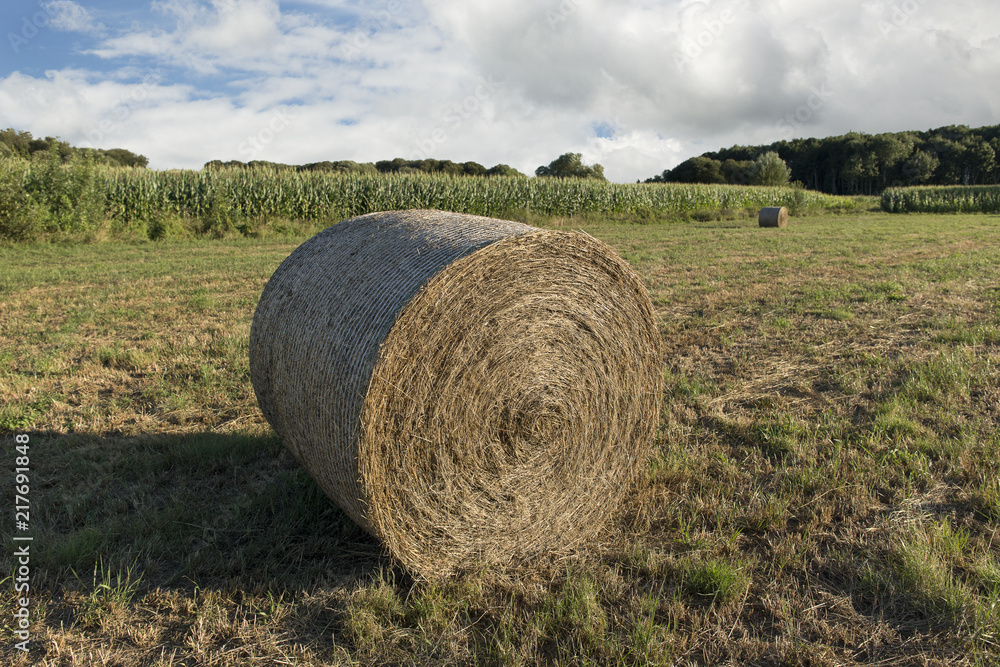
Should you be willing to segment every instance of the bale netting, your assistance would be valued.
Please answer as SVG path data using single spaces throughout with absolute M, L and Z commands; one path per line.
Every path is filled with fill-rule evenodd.
M 583 233 L 541 230 L 518 223 L 436 210 L 372 213 L 344 221 L 307 240 L 280 265 L 264 289 L 252 322 L 249 351 L 252 384 L 265 417 L 322 490 L 414 573 L 432 578 L 482 564 L 516 565 L 523 558 L 561 551 L 593 536 L 617 506 L 647 459 L 657 427 L 662 381 L 661 343 L 648 294 L 639 276 L 606 245 Z
M 759 227 L 778 228 L 785 228 L 788 223 L 788 212 L 786 207 L 763 207 L 759 214 Z

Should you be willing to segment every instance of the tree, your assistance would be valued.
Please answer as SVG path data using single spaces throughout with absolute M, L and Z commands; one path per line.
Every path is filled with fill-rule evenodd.
M 386 160 L 377 161 L 375 164 L 376 169 L 382 173 L 397 172 L 407 167 L 407 161 L 402 158 L 394 158 L 392 161 Z
M 492 167 L 486 172 L 486 176 L 519 176 L 523 177 L 526 176 L 516 169 L 506 164 L 501 163 Z
M 31 132 L 22 131 L 18 131 L 12 128 L 10 128 L 0 131 L 0 142 L 10 147 L 12 154 L 26 159 L 30 154 L 30 144 L 32 137 Z
M 938 166 L 933 175 L 935 184 L 946 185 L 966 184 L 966 168 L 965 159 L 966 145 L 948 138 L 957 134 L 948 130 L 953 128 L 941 128 L 943 129 L 934 135 L 929 142 L 938 159 Z
M 484 176 L 487 172 L 486 168 L 482 165 L 473 161 L 469 161 L 462 163 L 464 175 L 477 176 Z
M 731 158 L 726 160 L 722 163 L 721 172 L 727 184 L 748 185 L 750 182 L 750 175 L 754 162 L 747 160 L 735 160 Z
M 535 175 L 539 177 L 582 178 L 587 178 L 601 180 L 606 180 L 602 165 L 596 164 L 589 166 L 583 165 L 581 153 L 567 153 L 562 155 L 547 166 L 541 166 L 536 169 Z
M 247 169 L 256 170 L 263 170 L 275 172 L 283 172 L 294 171 L 296 167 L 287 164 L 261 160 L 251 160 L 245 164 Z
M 663 175 L 663 182 L 688 183 L 727 183 L 726 179 L 722 172 L 722 162 L 702 156 L 688 159 Z
M 972 184 L 990 183 L 996 166 L 996 154 L 994 149 L 989 143 L 983 142 L 974 145 L 967 150 L 967 157 L 970 163 L 970 180 Z
M 907 184 L 912 185 L 917 185 L 925 183 L 933 176 L 939 165 L 939 160 L 935 154 L 922 150 L 918 150 L 908 159 L 904 162 L 903 169 L 903 175 Z
M 750 181 L 752 185 L 779 186 L 788 185 L 791 171 L 778 154 L 772 151 L 761 154 L 753 164 L 750 173 Z
M 988 183 L 992 182 L 994 184 L 1000 183 L 1000 160 L 995 160 L 993 168 L 989 175 Z M 995 156 L 1000 159 L 1000 137 L 989 140 L 989 146 L 993 149 Z
M 126 149 L 118 148 L 104 150 L 104 154 L 119 166 L 136 167 L 148 167 L 148 160 L 145 156 L 134 153 Z
M 871 135 L 854 131 L 841 136 L 782 141 L 760 146 L 736 145 L 716 151 L 703 153 L 700 158 L 721 162 L 721 174 L 728 183 L 750 183 L 748 166 L 763 153 L 775 152 L 785 160 L 791 171 L 789 181 L 800 181 L 808 188 L 835 194 L 878 193 L 889 186 L 924 184 L 979 184 L 1000 182 L 1000 124 L 972 129 L 965 126 L 951 126 L 925 131 L 909 131 Z M 703 162 L 704 170 L 693 169 L 698 163 L 693 159 L 652 178 L 647 182 L 703 181 L 712 168 L 710 162 Z
M 454 176 L 461 176 L 464 172 L 464 167 L 460 164 L 459 164 L 447 159 L 438 162 L 437 172 L 448 174 Z M 420 166 L 421 170 L 431 173 L 427 168 Z
M 880 184 L 883 188 L 890 183 L 890 175 L 896 171 L 899 164 L 911 154 L 914 147 L 914 143 L 911 137 L 904 133 L 887 133 L 878 135 L 871 139 L 870 146 L 878 161 L 878 167 L 880 178 Z

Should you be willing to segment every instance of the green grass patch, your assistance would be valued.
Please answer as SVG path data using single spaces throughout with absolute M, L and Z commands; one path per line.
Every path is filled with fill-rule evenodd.
M 684 589 L 691 595 L 718 604 L 734 601 L 743 595 L 749 582 L 743 564 L 718 558 L 712 558 L 704 561 L 693 559 L 684 562 L 679 570 Z

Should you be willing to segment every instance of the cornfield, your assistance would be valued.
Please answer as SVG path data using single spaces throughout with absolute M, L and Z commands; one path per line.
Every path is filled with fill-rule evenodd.
M 884 211 L 894 213 L 1000 213 L 1000 186 L 926 186 L 924 187 L 892 188 L 884 190 L 881 199 L 881 207 Z
M 161 212 L 197 217 L 205 216 L 213 205 L 225 204 L 236 218 L 249 219 L 280 217 L 291 219 L 320 220 L 353 216 L 384 210 L 427 208 L 487 216 L 500 216 L 519 209 L 545 215 L 568 215 L 587 213 L 681 212 L 702 209 L 756 209 L 766 206 L 792 205 L 796 198 L 796 189 L 721 185 L 617 184 L 590 180 L 505 177 L 459 177 L 419 174 L 338 174 L 307 172 L 271 172 L 259 170 L 162 171 L 116 169 L 103 172 L 110 218 L 126 223 Z M 800 192 L 800 205 L 835 205 L 839 199 L 815 192 Z
M 98 223 L 112 231 L 153 235 L 154 227 L 174 218 L 201 221 L 205 230 L 217 223 L 221 228 L 246 230 L 271 220 L 329 223 L 370 212 L 422 208 L 504 218 L 523 211 L 543 216 L 587 214 L 680 214 L 701 210 L 757 210 L 766 206 L 787 206 L 795 211 L 804 208 L 827 208 L 851 205 L 848 199 L 795 188 L 680 184 L 621 184 L 579 179 L 456 176 L 424 174 L 330 173 L 234 169 L 213 171 L 167 170 L 91 167 L 83 172 L 76 168 L 96 208 L 104 207 L 104 222 Z M 43 165 L 19 161 L 0 173 L 0 190 L 19 191 Z M 94 231 L 54 226 L 44 221 L 38 225 L 40 233 Z M 50 201 L 62 200 L 62 193 L 28 193 L 39 205 L 34 208 L 43 209 L 42 194 Z M 0 219 L 0 236 L 7 236 L 5 222 Z

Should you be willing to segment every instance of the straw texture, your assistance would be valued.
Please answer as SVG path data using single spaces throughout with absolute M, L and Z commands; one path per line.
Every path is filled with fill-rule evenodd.
M 759 214 L 759 227 L 780 228 L 785 228 L 788 223 L 788 212 L 786 207 L 763 207 Z
M 482 563 L 503 563 L 569 547 L 593 535 L 617 505 L 649 453 L 658 419 L 662 376 L 660 341 L 649 299 L 639 277 L 609 247 L 582 233 L 538 230 L 520 223 L 435 211 L 403 211 L 360 216 L 331 227 L 301 245 L 282 263 L 263 291 L 251 328 L 250 361 L 253 386 L 264 415 L 322 490 L 414 573 L 436 577 Z

